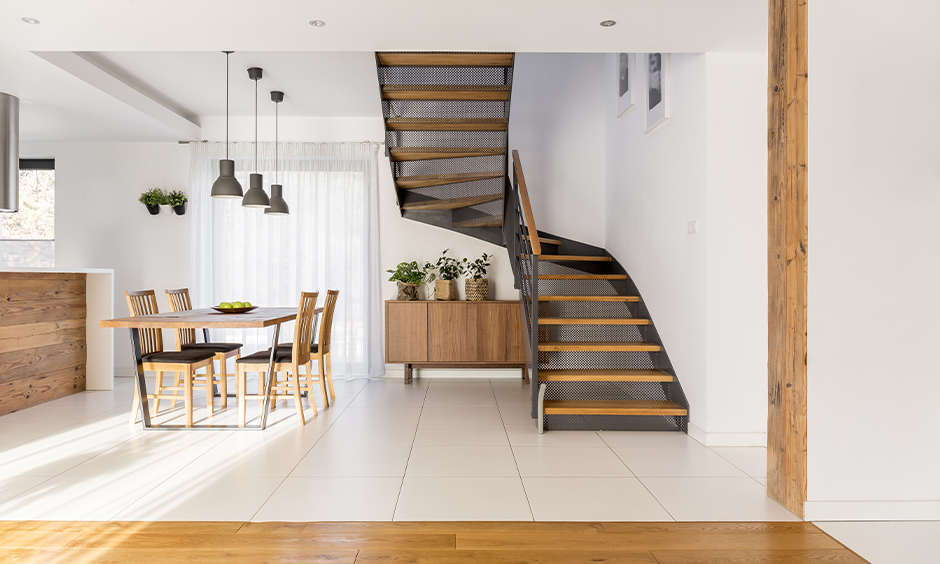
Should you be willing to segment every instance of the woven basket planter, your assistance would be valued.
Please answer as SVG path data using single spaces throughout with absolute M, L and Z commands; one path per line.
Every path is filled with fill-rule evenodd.
M 396 299 L 400 301 L 418 301 L 418 284 L 408 284 L 397 280 L 398 292 Z
M 466 301 L 486 301 L 488 294 L 488 279 L 465 279 L 465 285 Z
M 456 299 L 456 294 L 455 287 L 452 280 L 443 280 L 439 279 L 435 281 L 435 289 L 434 294 L 435 300 L 443 300 L 448 301 Z

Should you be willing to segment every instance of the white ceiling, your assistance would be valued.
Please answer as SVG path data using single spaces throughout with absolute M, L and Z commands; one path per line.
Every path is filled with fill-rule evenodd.
M 269 103 L 269 90 L 284 90 L 286 99 L 279 109 L 283 116 L 378 116 L 380 112 L 373 52 L 377 50 L 559 52 L 762 52 L 767 46 L 767 1 L 763 0 L 485 0 L 463 3 L 434 0 L 351 0 L 316 4 L 305 0 L 277 0 L 265 3 L 245 0 L 43 0 L 0 0 L 0 90 L 21 98 L 21 140 L 167 141 L 191 137 L 165 116 L 170 112 L 178 122 L 200 122 L 200 117 L 225 115 L 225 59 L 220 49 L 236 50 L 231 57 L 231 115 L 254 114 L 254 86 L 244 70 L 249 66 L 263 67 L 266 76 L 259 84 L 259 103 Z M 37 52 L 76 52 L 100 70 L 91 79 L 68 65 L 50 63 L 58 54 Z M 306 23 L 313 18 L 327 21 L 326 27 L 314 28 Z M 597 24 L 604 19 L 616 19 L 618 25 L 604 29 Z M 120 90 L 137 90 L 139 100 L 130 100 Z M 25 24 L 22 17 L 38 18 L 40 25 Z

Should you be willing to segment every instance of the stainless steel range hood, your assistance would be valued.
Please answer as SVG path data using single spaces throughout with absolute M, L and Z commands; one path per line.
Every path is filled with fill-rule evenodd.
M 0 212 L 18 212 L 19 201 L 18 194 L 19 164 L 19 100 L 15 96 L 0 92 Z

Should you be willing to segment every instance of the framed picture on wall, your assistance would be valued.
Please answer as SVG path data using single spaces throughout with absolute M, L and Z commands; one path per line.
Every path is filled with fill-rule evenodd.
M 636 91 L 635 82 L 636 53 L 619 53 L 618 58 L 618 97 L 616 114 L 619 118 L 635 106 Z
M 646 53 L 644 62 L 647 74 L 646 97 L 646 132 L 651 132 L 669 119 L 669 81 L 670 57 L 668 53 Z

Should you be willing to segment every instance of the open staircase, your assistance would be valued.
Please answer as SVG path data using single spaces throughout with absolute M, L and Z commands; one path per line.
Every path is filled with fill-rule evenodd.
M 507 173 L 509 111 L 514 58 L 512 53 L 376 53 L 386 131 L 386 143 L 402 216 L 462 233 L 503 246 L 509 251 L 527 334 L 532 374 L 532 414 L 539 429 L 687 430 L 688 404 L 639 292 L 622 267 L 605 250 L 536 230 L 519 157 L 513 150 L 511 182 Z

